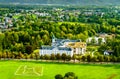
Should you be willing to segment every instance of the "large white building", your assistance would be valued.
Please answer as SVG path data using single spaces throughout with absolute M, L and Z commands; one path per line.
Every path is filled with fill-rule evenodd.
M 45 55 L 46 54 L 51 55 L 52 53 L 55 54 L 60 53 L 61 54 L 66 53 L 68 55 L 73 56 L 73 54 L 84 54 L 86 51 L 86 43 L 79 41 L 81 40 L 76 40 L 62 39 L 58 39 L 53 36 L 52 41 L 52 45 L 50 46 L 41 46 L 40 51 L 40 53 L 39 51 L 40 55 Z

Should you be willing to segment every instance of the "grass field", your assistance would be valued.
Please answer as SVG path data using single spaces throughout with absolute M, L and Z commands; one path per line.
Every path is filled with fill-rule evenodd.
M 55 74 L 60 74 L 64 75 L 67 72 L 73 72 L 77 75 L 79 79 L 120 79 L 120 64 L 107 64 L 109 65 L 101 64 L 66 64 L 52 63 L 32 61 L 15 61 L 9 60 L 11 61 L 0 61 L 0 79 L 54 79 Z

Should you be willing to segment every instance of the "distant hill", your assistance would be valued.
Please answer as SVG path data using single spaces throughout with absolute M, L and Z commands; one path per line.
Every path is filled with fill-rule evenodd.
M 24 4 L 28 3 L 29 4 L 62 4 L 67 5 L 65 4 L 72 5 L 119 5 L 120 4 L 120 0 L 0 0 L 0 3 L 13 3 Z

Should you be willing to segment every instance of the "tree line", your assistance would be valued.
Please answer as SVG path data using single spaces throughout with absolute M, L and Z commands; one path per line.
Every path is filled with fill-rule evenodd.
M 47 61 L 58 62 L 63 62 L 61 61 L 68 63 L 66 62 L 71 62 L 75 63 L 78 62 L 76 63 L 85 62 L 89 62 L 87 63 L 92 62 L 96 63 L 99 62 L 97 63 L 102 62 L 100 63 L 104 62 L 108 63 L 109 62 L 120 62 L 120 55 L 119 57 L 113 56 L 100 55 L 96 56 L 95 54 L 95 56 L 87 55 L 81 55 L 77 56 L 79 55 L 74 55 L 71 57 L 70 55 L 66 55 L 66 53 L 63 53 L 61 56 L 59 53 L 55 54 L 47 55 L 48 54 L 44 55 L 41 55 L 41 57 L 38 53 L 26 54 L 28 53 L 23 54 L 20 52 L 16 54 L 17 53 L 11 52 L 3 52 L 5 53 L 0 53 L 0 59 L 6 60 L 7 58 L 7 60 L 16 59 L 27 59 L 25 60 L 29 59 L 36 60 L 42 60 L 40 61 L 46 60 L 47 63 Z

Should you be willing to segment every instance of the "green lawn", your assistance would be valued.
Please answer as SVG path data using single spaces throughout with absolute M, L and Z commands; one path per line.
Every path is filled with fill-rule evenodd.
M 79 79 L 120 79 L 120 64 L 111 64 L 107 65 L 99 64 L 100 65 L 94 64 L 60 64 L 40 62 L 34 61 L 29 62 L 23 61 L 14 61 L 10 60 L 12 61 L 0 61 L 0 78 L 3 79 L 54 79 L 55 74 L 60 74 L 64 75 L 67 72 L 73 72 L 77 75 Z M 34 72 L 37 72 L 38 74 L 38 75 L 35 73 Z M 114 78 L 109 78 L 112 77 Z M 34 71 L 33 70 L 34 68 Z

